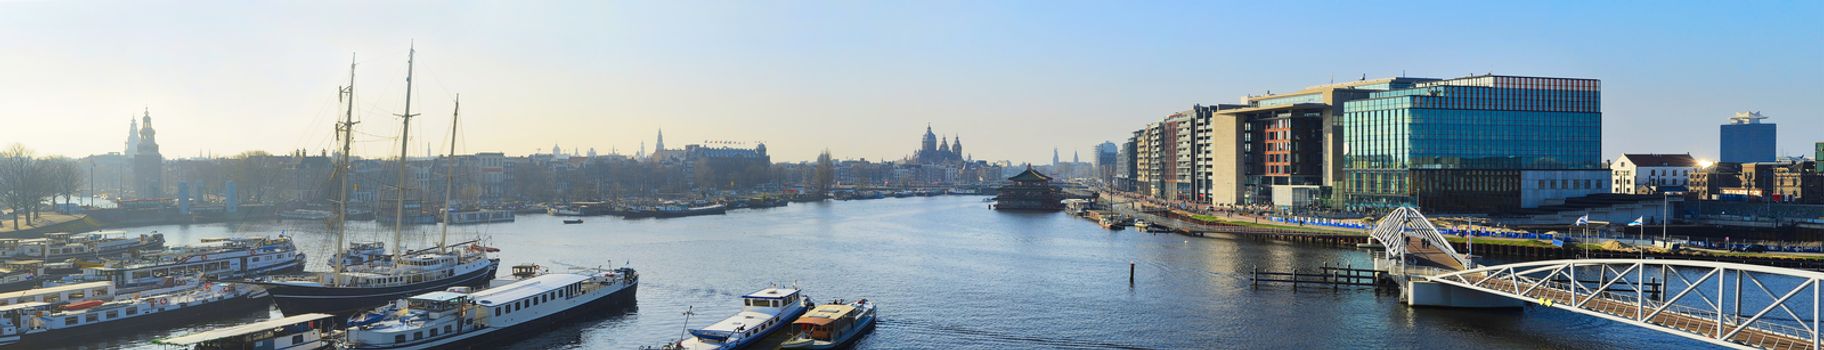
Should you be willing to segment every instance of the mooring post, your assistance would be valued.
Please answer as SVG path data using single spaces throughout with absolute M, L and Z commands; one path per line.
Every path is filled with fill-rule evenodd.
M 1130 288 L 1135 285 L 1135 261 L 1130 260 L 1129 280 L 1130 284 Z

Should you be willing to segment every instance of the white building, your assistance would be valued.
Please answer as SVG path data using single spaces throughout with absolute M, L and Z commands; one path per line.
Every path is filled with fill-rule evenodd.
M 1688 185 L 1689 175 L 1698 166 L 1697 161 L 1688 154 L 1625 154 L 1611 164 L 1611 188 L 1613 193 L 1626 194 L 1653 194 L 1669 190 L 1681 191 Z

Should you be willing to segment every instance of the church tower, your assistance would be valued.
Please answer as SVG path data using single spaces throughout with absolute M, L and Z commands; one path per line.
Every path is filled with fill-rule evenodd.
M 148 109 L 142 117 L 143 121 L 138 134 L 138 143 L 133 160 L 134 177 L 136 184 L 137 195 L 141 198 L 156 198 L 162 196 L 162 156 L 156 143 L 155 132 L 150 118 Z
M 936 136 L 929 125 L 927 127 L 927 131 L 923 136 L 921 144 L 921 151 L 928 152 L 936 151 L 937 142 L 936 141 Z
M 957 159 L 962 159 L 963 151 L 963 146 L 960 140 L 960 136 L 953 136 L 954 140 L 952 143 L 951 151 L 955 154 Z
M 952 150 L 949 144 L 949 138 L 941 138 L 940 141 L 940 145 L 938 149 L 939 153 L 948 153 Z
M 657 155 L 666 149 L 663 142 L 663 133 L 662 129 L 659 129 L 657 135 L 657 139 L 655 143 L 653 154 Z
M 131 157 L 137 154 L 140 128 L 138 122 L 138 118 L 130 117 L 130 121 L 129 136 L 126 142 L 126 147 L 123 154 L 128 157 Z

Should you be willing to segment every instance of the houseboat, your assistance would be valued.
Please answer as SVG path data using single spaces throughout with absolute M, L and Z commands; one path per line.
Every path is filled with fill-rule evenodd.
M 653 216 L 659 218 L 669 218 L 693 216 L 704 215 L 718 215 L 725 214 L 727 207 L 723 204 L 718 203 L 696 206 L 687 206 L 680 204 L 667 205 L 658 207 Z
M 33 259 L 48 261 L 58 261 L 74 258 L 111 257 L 126 254 L 135 250 L 161 248 L 165 242 L 162 234 L 155 233 L 148 235 L 129 236 L 123 231 L 103 231 L 87 233 L 56 233 L 46 234 L 44 238 L 24 239 L 0 239 L 0 258 Z
M 739 313 L 706 327 L 688 330 L 692 337 L 682 340 L 670 347 L 677 349 L 690 350 L 732 350 L 741 349 L 754 344 L 779 329 L 786 328 L 787 324 L 804 313 L 810 304 L 806 297 L 801 296 L 799 290 L 787 288 L 768 288 L 743 296 L 743 307 Z
M 0 294 L 0 323 L 0 347 L 41 348 L 94 336 L 110 330 L 149 326 L 174 326 L 216 318 L 228 312 L 249 311 L 266 307 L 266 293 L 259 288 L 231 283 L 208 283 L 192 279 L 173 283 L 169 286 L 123 295 L 117 294 L 111 282 L 95 282 Z
M 461 288 L 416 295 L 371 311 L 366 315 L 385 315 L 379 319 L 357 316 L 344 332 L 346 349 L 440 349 L 472 347 L 477 345 L 514 340 L 513 335 L 539 332 L 562 320 L 594 314 L 590 311 L 634 304 L 639 275 L 631 267 L 613 270 L 591 269 L 569 273 L 548 273 L 531 276 L 500 286 L 470 293 Z
M 844 346 L 856 339 L 873 325 L 875 320 L 875 306 L 865 298 L 854 302 L 848 302 L 837 300 L 830 304 L 819 305 L 793 322 L 793 336 L 782 344 L 783 349 L 832 349 Z
M 51 283 L 66 283 L 96 281 L 112 281 L 116 287 L 126 289 L 155 285 L 176 276 L 184 277 L 199 276 L 210 279 L 239 279 L 275 274 L 302 272 L 307 257 L 295 247 L 291 239 L 283 234 L 275 237 L 253 238 L 204 238 L 200 244 L 172 248 L 123 260 L 109 261 L 98 266 L 84 267 L 80 274 L 62 277 Z
M 334 348 L 328 337 L 329 319 L 334 315 L 310 313 L 251 323 L 169 338 L 154 340 L 154 344 L 177 347 L 194 350 L 320 350 Z
M 448 213 L 447 222 L 452 225 L 459 225 L 502 222 L 515 222 L 515 215 L 512 211 L 504 210 L 478 209 L 470 209 L 468 210 L 453 210 Z

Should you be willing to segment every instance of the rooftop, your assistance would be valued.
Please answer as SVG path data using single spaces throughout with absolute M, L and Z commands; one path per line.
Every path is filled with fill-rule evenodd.
M 329 318 L 333 315 L 317 313 L 310 313 L 240 325 L 170 338 L 155 340 L 154 343 L 167 345 L 188 346 L 210 341 L 256 333 L 265 332 L 278 328 L 295 324 L 315 321 Z
M 81 290 L 95 288 L 111 288 L 112 282 L 103 281 L 101 282 L 93 282 L 73 284 L 47 288 L 34 289 L 19 291 L 0 293 L 0 299 L 13 299 L 28 296 L 59 293 L 67 291 Z
M 1623 159 L 1638 166 L 1655 167 L 1694 167 L 1698 165 L 1697 161 L 1688 154 L 1624 154 Z
M 538 276 L 515 282 L 501 287 L 491 288 L 469 294 L 479 305 L 497 305 L 532 296 L 575 283 L 587 280 L 588 276 L 566 273 L 553 273 Z

